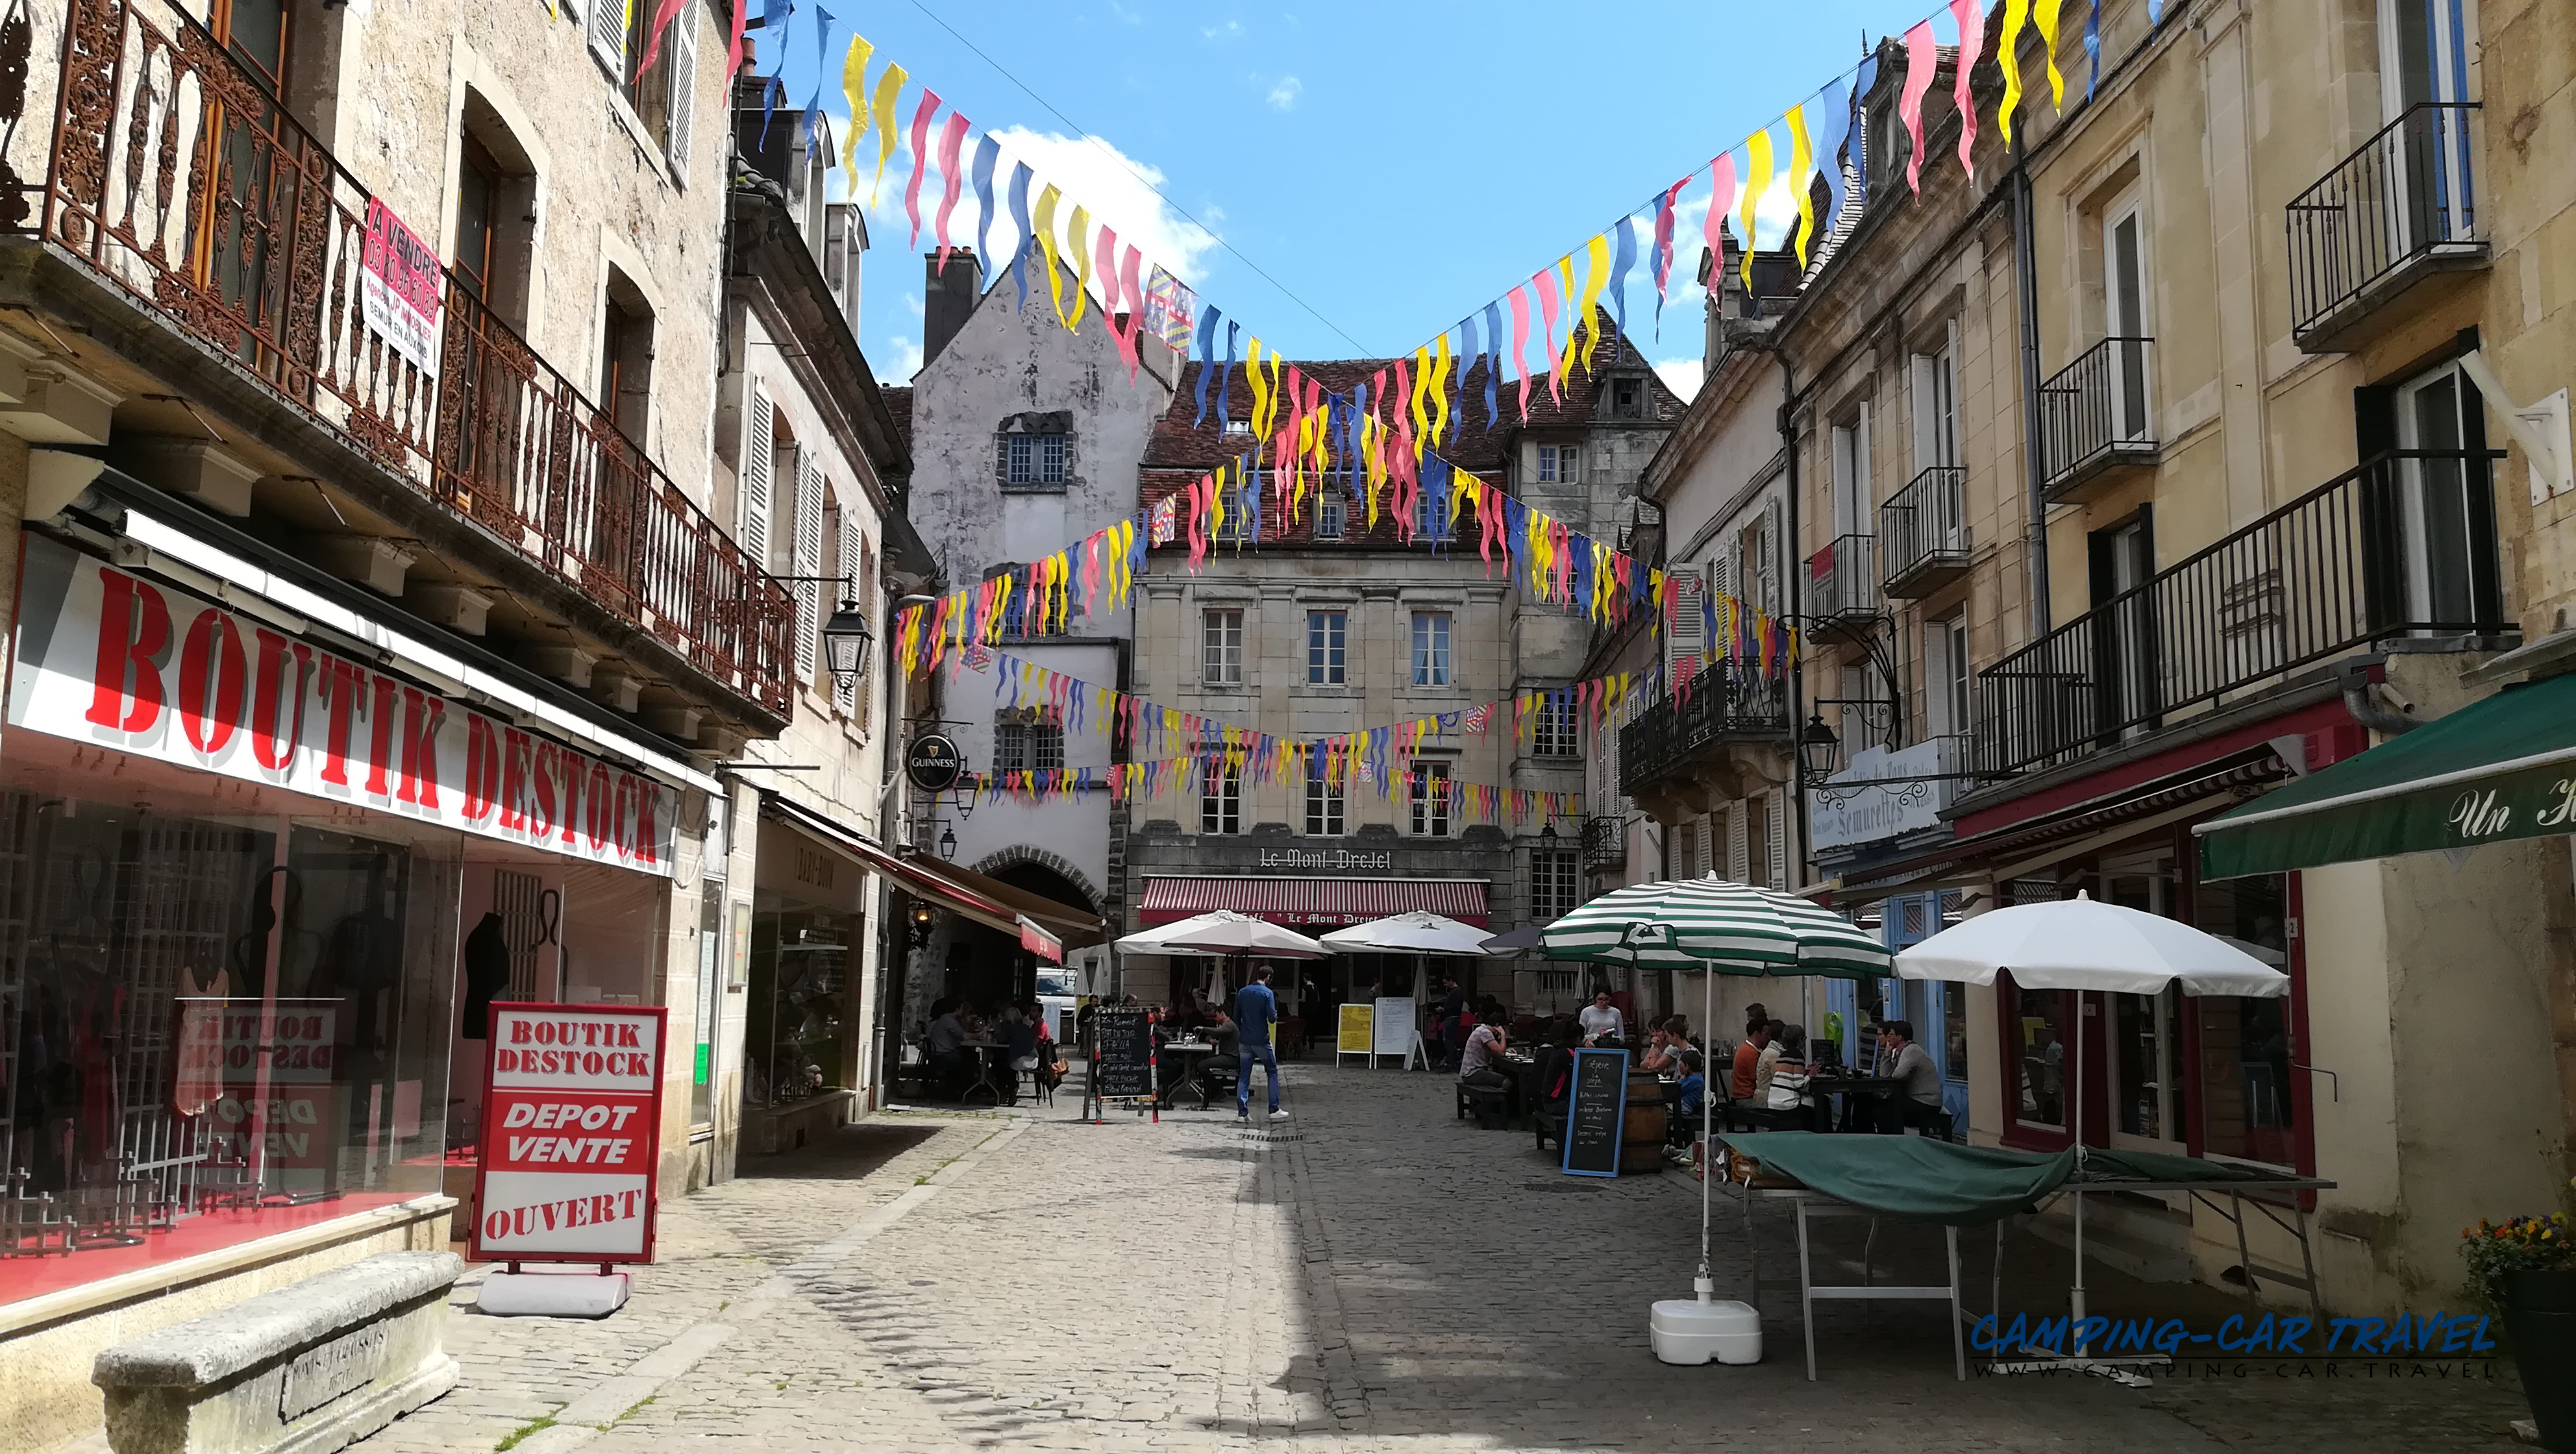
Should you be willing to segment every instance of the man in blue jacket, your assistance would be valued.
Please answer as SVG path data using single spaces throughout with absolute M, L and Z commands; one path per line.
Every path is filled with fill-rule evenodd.
M 1271 1119 L 1284 1119 L 1287 1114 L 1281 1107 L 1278 1063 L 1276 1059 L 1273 1030 L 1278 1018 L 1277 1001 L 1268 984 L 1270 969 L 1265 965 L 1257 965 L 1251 970 L 1250 979 L 1236 994 L 1234 1018 L 1241 1035 L 1241 1047 L 1237 1059 L 1237 1103 L 1239 1120 L 1249 1119 L 1251 1074 L 1256 1060 L 1266 1069 Z

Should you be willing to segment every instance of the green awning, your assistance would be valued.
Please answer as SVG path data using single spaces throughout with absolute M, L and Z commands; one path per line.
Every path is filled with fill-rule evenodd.
M 2576 674 L 2510 687 L 2345 761 L 2306 776 L 2195 828 L 2201 839 L 2202 877 L 2224 878 L 2576 832 Z

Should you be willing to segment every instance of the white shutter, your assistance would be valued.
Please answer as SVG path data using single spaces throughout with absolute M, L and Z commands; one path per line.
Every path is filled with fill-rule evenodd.
M 1720 834 L 1725 831 L 1727 819 L 1725 814 L 1715 814 L 1704 820 L 1697 837 L 1695 860 L 1691 870 L 1693 877 L 1703 877 L 1718 870 L 1719 851 L 1716 846 Z
M 824 476 L 817 457 L 800 449 L 797 456 L 791 567 L 788 574 L 807 577 L 819 576 L 822 566 Z M 819 581 L 807 580 L 795 586 L 800 605 L 796 660 L 800 681 L 811 683 L 817 671 L 822 587 Z
M 1932 355 L 1918 353 L 1910 356 L 1908 377 L 1909 409 L 1912 425 L 1912 468 L 1917 474 L 1937 462 L 1937 447 L 1935 441 L 1935 417 L 1937 406 L 1937 387 L 1932 375 L 1937 362 Z
M 858 512 L 845 505 L 839 513 L 838 549 L 839 569 L 845 583 L 841 589 L 865 611 L 869 604 L 861 594 L 864 587 L 860 571 L 862 535 L 857 522 Z M 867 672 L 869 657 L 863 656 L 859 673 L 836 684 L 836 703 L 845 715 L 854 715 L 858 709 L 860 684 Z
M 770 542 L 773 507 L 773 407 L 767 395 L 754 384 L 747 389 L 746 422 L 739 469 L 739 541 L 758 570 L 770 569 Z
M 1706 651 L 1703 581 L 1697 569 L 1679 568 L 1666 575 L 1667 608 L 1665 665 L 1669 676 L 1679 662 L 1702 655 Z
M 1783 890 L 1787 885 L 1785 873 L 1785 816 L 1787 808 L 1785 794 L 1769 796 L 1765 819 L 1768 871 L 1767 886 Z
M 626 78 L 625 42 L 627 31 L 627 6 L 640 0 L 590 0 L 593 6 L 587 31 L 590 51 L 609 71 L 614 81 L 622 85 Z
M 684 6 L 671 22 L 660 64 L 670 67 L 667 155 L 675 180 L 685 186 L 689 178 L 698 51 L 697 38 L 700 7 L 693 3 Z
M 1775 498 L 1768 506 L 1761 539 L 1756 552 L 1760 576 L 1756 590 L 1757 604 L 1764 612 L 1776 614 L 1785 609 L 1779 577 L 1781 543 L 1784 537 L 1784 503 Z

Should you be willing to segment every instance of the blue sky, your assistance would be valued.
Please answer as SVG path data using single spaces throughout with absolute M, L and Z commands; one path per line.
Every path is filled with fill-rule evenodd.
M 1935 0 L 1569 4 L 1330 0 L 1254 6 L 1161 0 L 962 6 L 822 1 L 836 16 L 827 44 L 826 108 L 842 117 L 838 74 L 852 33 L 876 44 L 869 82 L 889 57 L 1003 143 L 1002 176 L 1020 158 L 1264 340 L 1305 358 L 1407 352 L 1567 252 L 1856 62 L 1866 37 L 1896 33 L 1934 7 Z M 881 379 L 902 383 L 918 365 L 922 282 L 900 196 L 911 158 L 901 140 L 872 213 L 861 341 Z M 1698 296 L 1687 287 L 1702 215 L 1685 194 L 1673 284 L 1660 343 L 1653 337 L 1651 280 L 1631 279 L 1631 331 L 1678 385 L 1696 384 Z M 786 43 L 788 102 L 800 105 L 816 86 L 816 0 L 797 0 Z M 924 249 L 939 188 L 935 166 L 924 193 Z M 971 188 L 951 232 L 974 237 Z M 919 91 L 906 87 L 897 132 L 906 132 Z M 874 145 L 867 137 L 860 168 L 872 178 Z

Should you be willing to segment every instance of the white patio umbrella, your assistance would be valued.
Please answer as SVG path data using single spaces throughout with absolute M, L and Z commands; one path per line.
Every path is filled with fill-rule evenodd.
M 1346 952 L 1384 952 L 1455 956 L 1478 956 L 1485 953 L 1484 944 L 1490 936 L 1487 931 L 1429 911 L 1415 909 L 1323 934 L 1319 941 L 1329 949 Z
M 2095 900 L 2080 891 L 2076 899 L 2012 906 L 1976 915 L 1895 955 L 1899 978 L 1989 986 L 2007 970 L 2020 989 L 2073 991 L 2078 996 L 2074 1035 L 2067 1062 L 2075 1083 L 2069 1136 L 2079 1166 L 2084 1158 L 2083 996 L 2095 991 L 2153 996 L 2172 986 L 2189 995 L 2277 997 L 2288 993 L 2290 976 L 2255 956 L 2278 953 L 2216 936 L 2163 916 Z M 2074 1236 L 2075 1274 L 2071 1290 L 2073 1318 L 2079 1327 L 2086 1315 L 2083 1269 L 2083 1195 L 2077 1194 Z
M 1163 937 L 1164 952 L 1191 951 L 1221 955 L 1248 955 L 1278 958 L 1324 958 L 1331 952 L 1317 941 L 1259 919 L 1229 911 L 1220 911 L 1204 918 L 1215 920 Z
M 1215 910 L 1168 924 L 1156 926 L 1118 939 L 1114 947 L 1126 952 L 1211 957 L 1221 957 L 1230 951 L 1176 947 L 1170 941 L 1228 920 L 1242 920 L 1250 917 L 1230 910 Z
M 1635 885 L 1600 896 L 1545 927 L 1542 940 L 1548 958 L 1662 967 L 1704 974 L 1703 1032 L 1713 1029 L 1714 978 L 1719 974 L 1860 978 L 1888 974 L 1888 952 L 1867 931 L 1807 898 L 1721 879 L 1713 873 L 1702 878 Z M 1694 1282 L 1696 1301 L 1657 1301 L 1650 1313 L 1657 1327 L 1714 1332 L 1725 1326 L 1732 1310 L 1712 1303 L 1710 1184 L 1706 1164 L 1702 1164 L 1702 1255 Z M 1703 1058 L 1703 1157 L 1712 1143 L 1715 1059 Z

